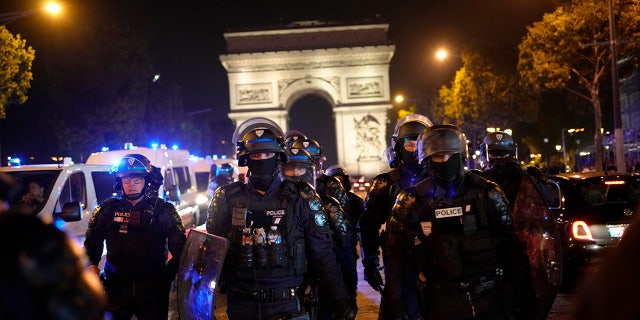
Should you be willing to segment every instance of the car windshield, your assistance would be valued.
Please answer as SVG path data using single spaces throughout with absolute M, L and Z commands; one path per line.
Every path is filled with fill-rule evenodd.
M 593 206 L 602 205 L 613 203 L 618 203 L 633 204 L 637 203 L 640 196 L 640 182 L 636 179 L 621 179 L 619 180 L 594 180 L 581 186 L 581 194 L 583 198 L 588 204 Z
M 16 184 L 14 191 L 10 196 L 9 202 L 11 206 L 18 205 L 23 205 L 30 196 L 26 197 L 30 192 L 30 185 L 34 182 L 38 183 L 43 188 L 42 201 L 30 201 L 28 208 L 29 211 L 36 213 L 41 210 L 42 207 L 46 201 L 48 199 L 54 184 L 62 170 L 26 170 L 24 171 L 11 171 L 5 172 L 15 180 Z

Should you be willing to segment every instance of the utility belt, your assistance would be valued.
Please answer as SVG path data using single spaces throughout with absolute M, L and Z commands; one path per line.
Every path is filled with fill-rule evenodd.
M 470 293 L 479 294 L 488 290 L 496 288 L 498 283 L 496 279 L 485 279 L 474 281 L 466 281 L 454 283 L 446 283 L 444 282 L 435 284 L 435 289 L 436 293 L 452 294 L 465 293 Z
M 298 293 L 298 286 L 293 288 L 271 289 L 249 289 L 229 288 L 230 291 L 239 296 L 245 299 L 250 300 L 261 302 L 268 302 L 285 301 L 290 300 L 297 299 Z

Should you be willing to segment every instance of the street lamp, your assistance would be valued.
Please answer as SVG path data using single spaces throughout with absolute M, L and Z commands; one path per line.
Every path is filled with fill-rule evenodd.
M 617 69 L 617 59 L 615 25 L 612 0 L 608 0 L 609 14 L 609 20 L 611 60 L 612 95 L 613 118 L 615 130 L 615 151 L 617 172 L 622 172 L 626 171 L 626 168 L 624 156 L 624 140 L 620 110 L 618 70 Z
M 0 13 L 0 25 L 5 26 L 21 18 L 25 17 L 42 12 L 46 12 L 54 16 L 60 13 L 62 7 L 57 3 L 52 1 L 47 3 L 46 3 L 44 7 L 36 9 L 19 11 L 6 13 Z
M 550 166 L 550 157 L 548 147 L 549 142 L 549 138 L 545 137 L 543 140 L 545 145 L 544 150 L 546 158 L 546 167 L 549 168 Z

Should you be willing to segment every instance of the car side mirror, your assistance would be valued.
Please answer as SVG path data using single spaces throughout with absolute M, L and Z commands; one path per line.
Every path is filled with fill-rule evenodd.
M 165 196 L 167 201 L 179 201 L 180 199 L 180 192 L 177 185 L 169 185 L 168 187 L 167 185 L 165 192 Z
M 80 221 L 82 217 L 82 211 L 81 207 L 80 202 L 76 201 L 74 202 L 69 202 L 64 204 L 61 212 L 54 213 L 54 217 L 59 218 L 67 222 Z

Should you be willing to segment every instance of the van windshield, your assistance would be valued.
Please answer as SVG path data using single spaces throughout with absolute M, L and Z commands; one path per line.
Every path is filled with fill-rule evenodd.
M 14 190 L 11 194 L 9 200 L 11 206 L 20 206 L 20 210 L 32 213 L 38 213 L 43 207 L 50 195 L 54 184 L 62 170 L 26 170 L 24 171 L 7 171 L 6 173 L 12 177 L 16 183 Z

